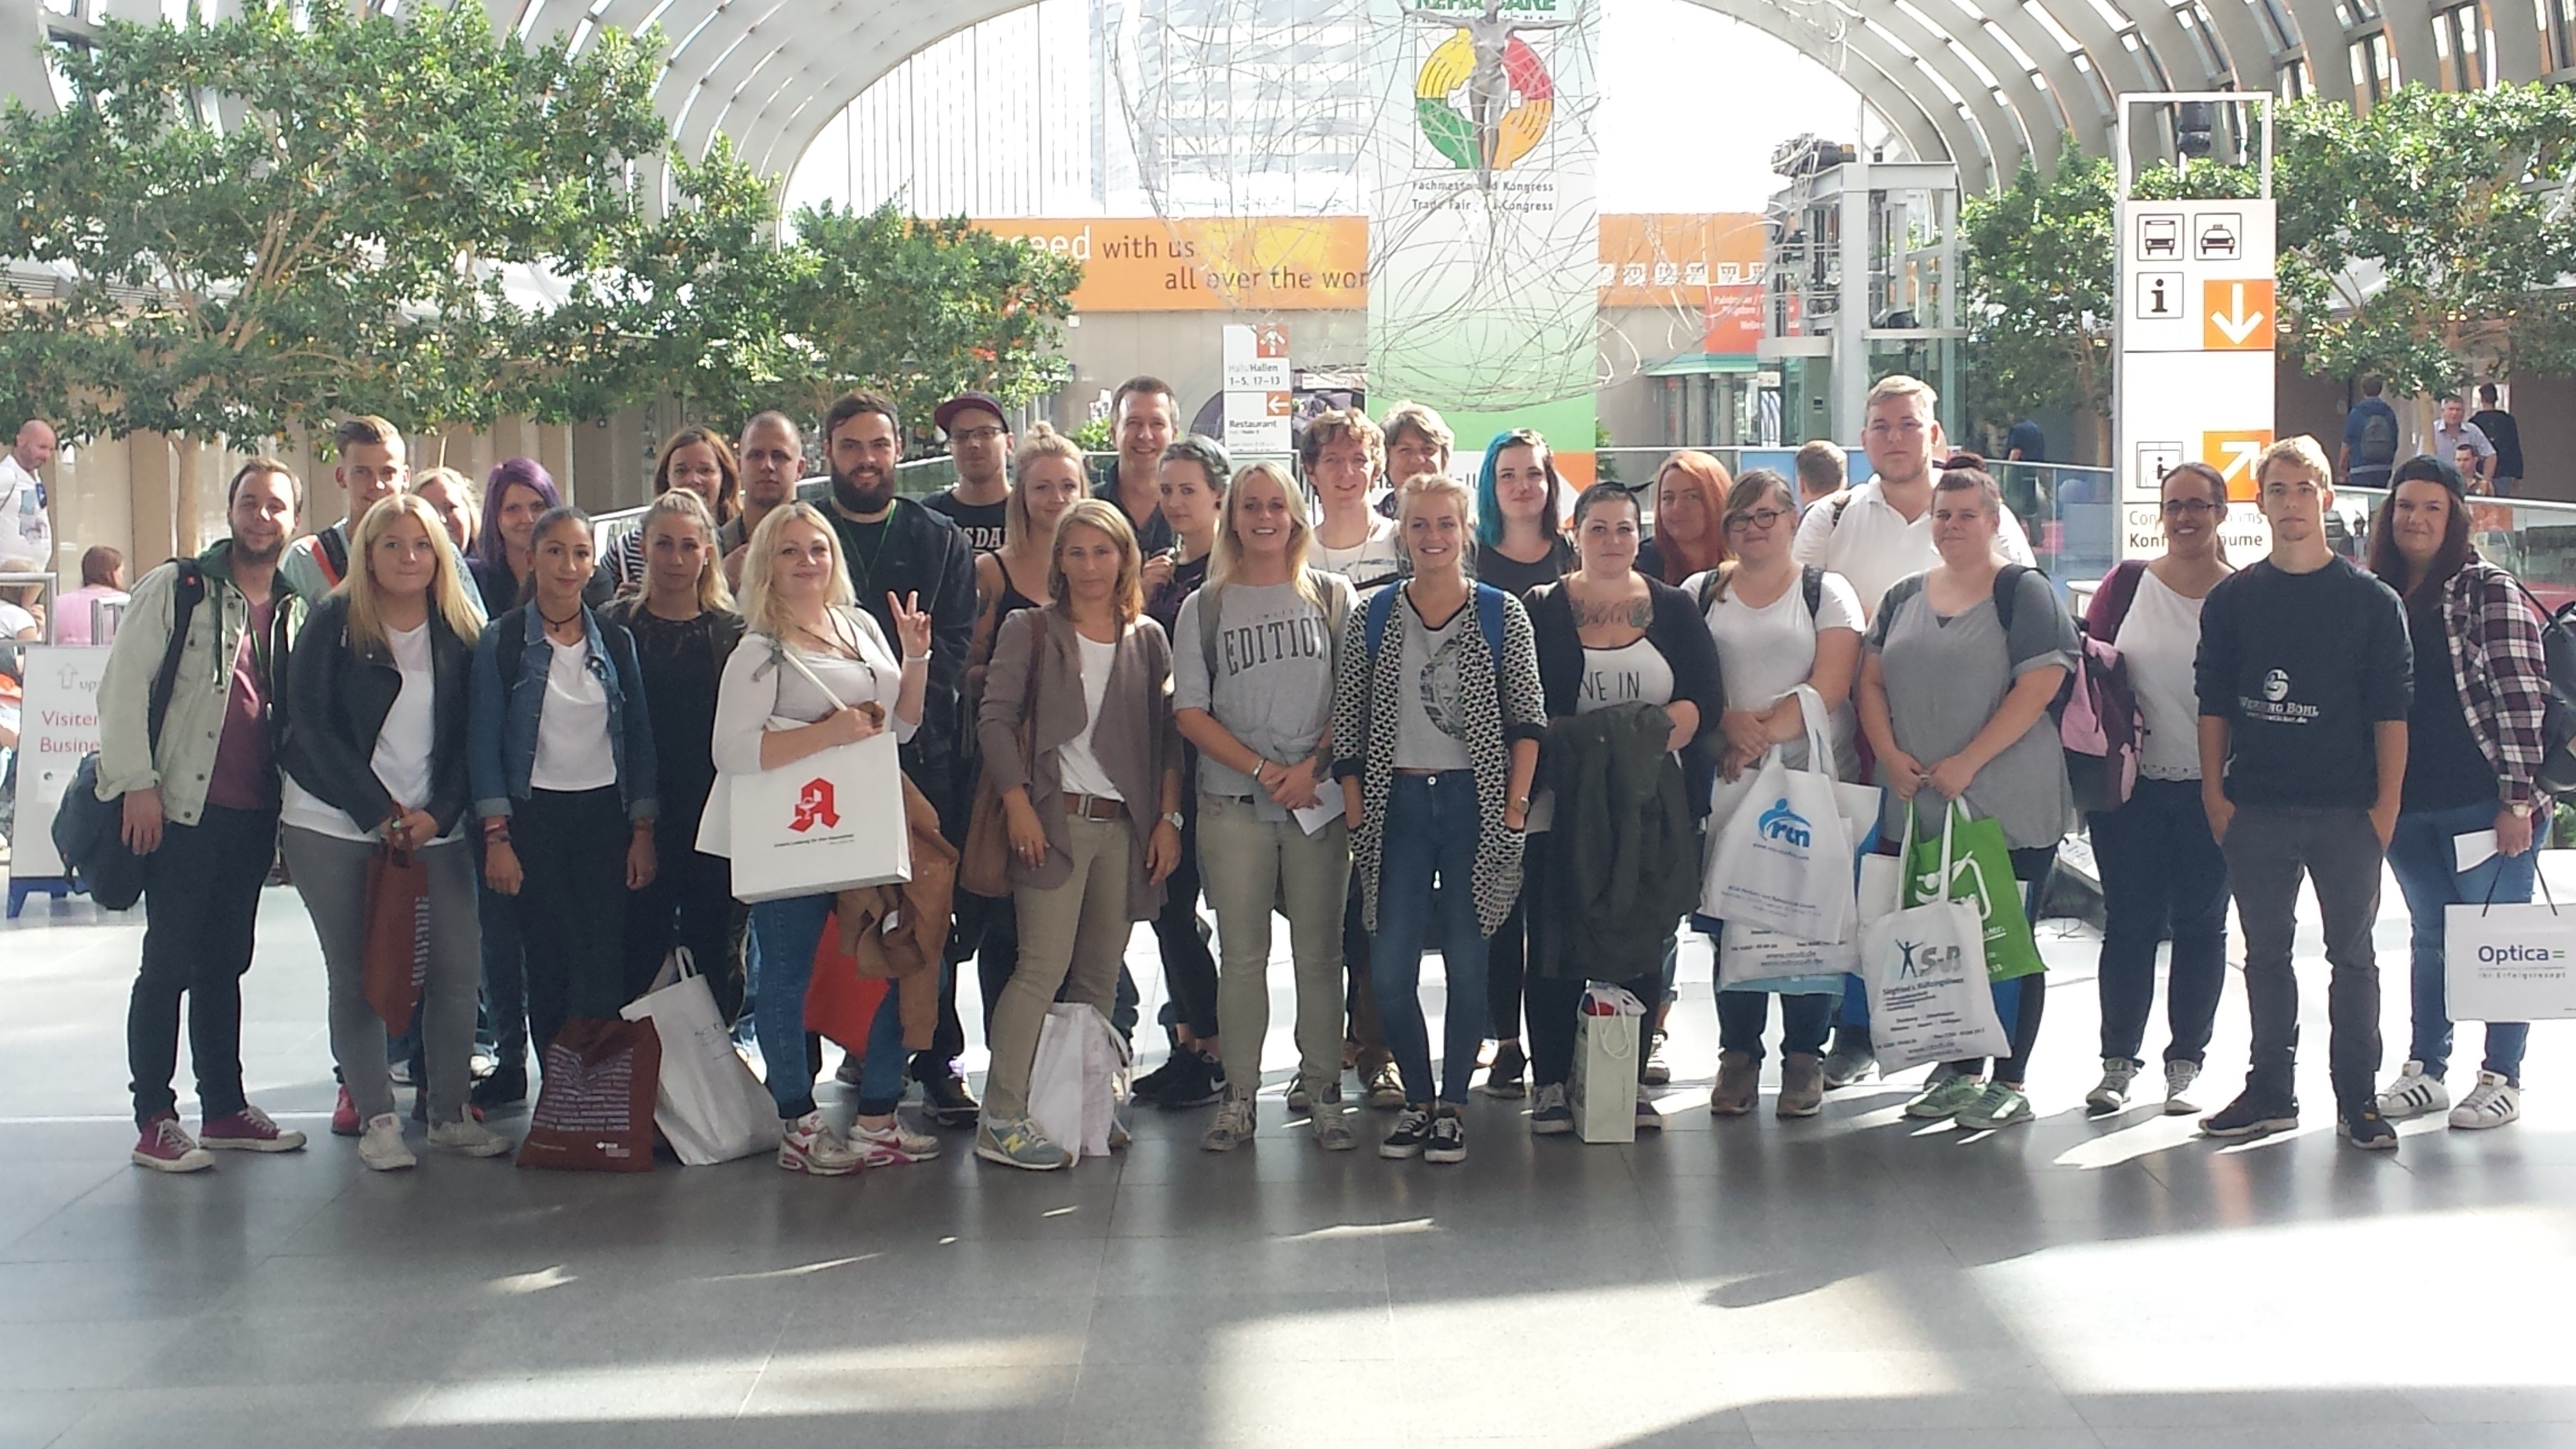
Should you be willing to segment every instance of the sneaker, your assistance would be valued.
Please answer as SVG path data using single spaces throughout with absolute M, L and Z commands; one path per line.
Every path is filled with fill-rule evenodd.
M 864 1066 L 864 1059 L 859 1053 L 844 1051 L 835 1070 L 833 1079 L 838 1085 L 855 1090 L 861 1085 Z
M 2119 1113 L 2127 1106 L 2132 1085 L 2140 1068 L 2140 1064 L 2126 1057 L 2106 1057 L 2102 1059 L 2103 1075 L 2098 1085 L 2086 1094 L 2085 1103 L 2089 1115 L 2104 1116 Z
M 974 1150 L 977 1157 L 1000 1164 L 1036 1171 L 1059 1170 L 1070 1166 L 1074 1158 L 1042 1134 L 1033 1121 L 1025 1116 L 997 1118 L 987 1111 L 979 1120 Z
M 504 1065 L 473 1084 L 469 1092 L 469 1101 L 474 1107 L 487 1111 L 497 1111 L 526 1101 L 528 1094 L 528 1074 L 523 1060 L 519 1065 Z
M 1710 1096 L 1709 1111 L 1717 1116 L 1743 1116 L 1752 1112 L 1758 1099 L 1759 1061 L 1748 1052 L 1721 1050 L 1718 1075 Z
M 925 1115 L 935 1126 L 955 1130 L 972 1130 L 980 1115 L 980 1105 L 969 1089 L 965 1079 L 952 1068 L 937 1075 L 920 1079 Z
M 1386 1111 L 1396 1110 L 1406 1106 L 1404 1089 L 1398 1070 L 1393 1061 L 1383 1063 L 1367 1074 L 1365 1103 L 1372 1109 Z
M 410 1121 L 426 1126 L 430 1119 L 430 1105 L 426 1087 L 414 1089 L 414 1099 L 410 1117 Z M 471 1102 L 470 1091 L 466 1114 L 473 1120 L 479 1122 L 485 1120 L 487 1114 L 484 1108 Z
M 1571 1133 L 1574 1125 L 1566 1085 L 1557 1083 L 1537 1087 L 1533 1109 L 1530 1116 L 1530 1129 L 1533 1135 L 1557 1135 Z
M 1292 1115 L 1304 1115 L 1312 1112 L 1317 1101 L 1337 1107 L 1345 1101 L 1343 1086 L 1338 1077 L 1323 1084 L 1319 1094 L 1314 1084 L 1300 1077 L 1292 1083 L 1286 1095 L 1286 1107 Z
M 2199 1110 L 2191 1099 L 2191 1090 L 2201 1070 L 2200 1063 L 2185 1060 L 2167 1061 L 2164 1070 L 2166 1093 L 2162 1112 L 2170 1116 L 2189 1115 Z
M 216 1159 L 185 1132 L 175 1113 L 161 1113 L 143 1125 L 137 1142 L 130 1155 L 135 1165 L 156 1171 L 175 1174 L 193 1173 L 213 1167 Z
M 1228 1152 L 1253 1140 L 1258 1125 L 1254 1098 L 1244 1095 L 1230 1094 L 1219 1107 L 1211 1126 L 1202 1136 L 1200 1146 L 1208 1152 Z
M 2224 1140 L 2247 1139 L 2295 1129 L 2298 1124 L 2299 1108 L 2294 1097 L 2262 1095 L 2250 1087 L 2227 1106 L 2201 1119 L 2198 1130 L 2201 1135 Z
M 1802 1053 L 1785 1053 L 1782 1059 L 1781 1083 L 1774 1114 L 1783 1120 L 1810 1117 L 1820 1114 L 1824 1092 L 1821 1056 Z
M 1664 1123 L 1656 1101 L 1641 1083 L 1637 1093 L 1634 1108 L 1634 1124 L 1637 1131 L 1661 1131 Z
M 1490 1097 L 1501 1099 L 1520 1099 L 1526 1095 L 1525 1077 L 1527 1064 L 1526 1054 L 1517 1040 L 1500 1044 L 1481 1090 Z
M 2031 1121 L 2035 1115 L 2023 1091 L 1999 1082 L 1986 1084 L 1974 1101 L 1959 1110 L 1953 1119 L 1959 1127 L 1972 1131 L 1994 1130 Z
M 1878 1077 L 1879 1067 L 1874 1052 L 1864 1039 L 1846 1043 L 1839 1043 L 1823 1057 L 1823 1080 L 1828 1090 L 1845 1088 Z
M 2482 1070 L 2473 1089 L 2450 1112 L 2448 1119 L 2450 1128 L 2464 1130 L 2480 1130 L 2507 1125 L 2520 1117 L 2519 1088 L 2500 1075 Z
M 407 1059 L 388 1063 L 388 1074 L 393 1085 L 399 1087 L 408 1087 L 414 1085 L 412 1065 Z
M 1935 1068 L 1926 1080 L 1926 1088 L 1906 1103 L 1903 1112 L 1906 1117 L 1921 1120 L 1938 1120 L 1952 1118 L 1978 1100 L 1984 1089 L 1984 1083 L 1979 1077 L 1944 1064 Z
M 469 1078 L 474 1081 L 479 1081 L 489 1076 L 498 1068 L 498 1056 L 490 1049 L 478 1046 L 472 1052 L 469 1059 Z
M 2394 1125 L 2373 1105 L 2346 1113 L 2338 1113 L 2337 1134 L 2357 1149 L 2373 1151 L 2394 1151 L 2398 1145 L 2398 1136 Z
M 358 1148 L 361 1161 L 370 1171 L 384 1172 L 408 1169 L 417 1165 L 417 1159 L 404 1140 L 404 1130 L 401 1118 L 390 1112 L 367 1119 L 363 1127 Z
M 1180 1069 L 1156 1097 L 1157 1106 L 1166 1111 L 1190 1110 L 1214 1104 L 1224 1099 L 1225 1092 L 1218 1066 L 1213 1059 L 1195 1051 L 1184 1051 L 1174 1058 Z
M 817 1109 L 784 1125 L 777 1159 L 779 1167 L 788 1171 L 817 1176 L 841 1176 L 856 1172 L 862 1165 L 861 1157 L 839 1131 L 833 1128 Z
M 471 1113 L 457 1121 L 435 1124 L 428 1129 L 427 1139 L 432 1147 L 471 1158 L 489 1158 L 510 1152 L 515 1146 L 509 1139 L 484 1127 Z
M 882 1128 L 871 1128 L 855 1123 L 845 1139 L 864 1168 L 890 1167 L 932 1160 L 940 1156 L 941 1144 L 935 1136 L 909 1130 L 898 1116 Z
M 1182 1049 L 1175 1049 L 1167 1060 L 1155 1070 L 1133 1078 L 1130 1085 L 1130 1101 L 1139 1104 L 1159 1101 L 1164 1092 L 1174 1083 L 1185 1069 L 1186 1060 L 1194 1054 Z
M 229 1116 L 203 1121 L 198 1140 L 208 1150 L 232 1149 L 268 1153 L 290 1152 L 302 1149 L 307 1143 L 306 1133 L 280 1128 L 265 1112 L 254 1106 L 246 1106 Z
M 2409 1060 L 2404 1063 L 2398 1078 L 2377 1095 L 2374 1104 L 2378 1114 L 2392 1120 L 2404 1120 L 2449 1109 L 2451 1102 L 2446 1086 L 2440 1077 L 2427 1075 L 2421 1061 Z
M 330 1130 L 333 1135 L 343 1137 L 357 1137 L 361 1133 L 362 1125 L 348 1089 L 344 1085 L 339 1088 L 330 1120 Z
M 1402 1110 L 1395 1130 L 1380 1145 L 1379 1156 L 1389 1159 L 1409 1159 L 1421 1156 L 1431 1139 L 1433 1116 L 1426 1106 L 1407 1105 Z
M 1646 1061 L 1640 1073 L 1640 1080 L 1643 1085 L 1654 1086 L 1669 1085 L 1673 1074 L 1666 1058 L 1667 1033 L 1660 1029 L 1653 1032 Z
M 1429 1128 L 1428 1143 L 1420 1150 L 1424 1161 L 1435 1164 L 1453 1164 L 1463 1162 L 1467 1156 L 1461 1112 L 1454 1106 L 1442 1106 L 1432 1118 Z
M 1351 1151 L 1357 1146 L 1357 1140 L 1348 1109 L 1336 1099 L 1311 1112 L 1310 1119 L 1319 1149 L 1330 1152 Z

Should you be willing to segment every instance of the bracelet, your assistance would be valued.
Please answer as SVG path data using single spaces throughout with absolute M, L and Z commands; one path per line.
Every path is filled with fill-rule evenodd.
M 511 840 L 507 817 L 493 817 L 484 821 L 483 836 L 487 843 L 507 843 Z

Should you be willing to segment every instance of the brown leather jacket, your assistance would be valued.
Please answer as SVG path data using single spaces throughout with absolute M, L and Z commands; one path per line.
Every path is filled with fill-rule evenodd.
M 860 976 L 894 982 L 907 1051 L 928 1049 L 936 1028 L 940 966 L 951 925 L 958 852 L 941 834 L 936 810 L 908 777 L 902 781 L 912 876 L 908 882 L 838 892 L 836 903 L 840 949 L 855 961 Z

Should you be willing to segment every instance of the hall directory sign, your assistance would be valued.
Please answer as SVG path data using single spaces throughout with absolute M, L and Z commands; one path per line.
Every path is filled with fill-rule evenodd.
M 2255 507 L 2257 458 L 2273 442 L 2276 344 L 2275 211 L 2270 195 L 2270 98 L 2240 93 L 2136 94 L 2122 96 L 2114 421 L 2120 557 L 2151 557 L 2163 551 L 2159 511 L 2162 479 L 2186 459 L 2206 463 L 2226 479 L 2232 507 L 2220 533 L 2231 561 L 2243 564 L 2268 549 L 2268 534 Z M 2178 102 L 2261 106 L 2262 196 L 2250 199 L 2132 200 L 2127 131 L 2134 108 L 2147 107 L 2169 114 Z

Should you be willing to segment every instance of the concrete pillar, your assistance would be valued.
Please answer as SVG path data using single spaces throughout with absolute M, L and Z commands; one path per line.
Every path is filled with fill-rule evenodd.
M 126 439 L 132 542 L 128 551 L 129 573 L 135 576 L 178 555 L 178 536 L 174 521 L 174 485 L 172 452 L 167 438 L 157 433 L 136 433 Z

